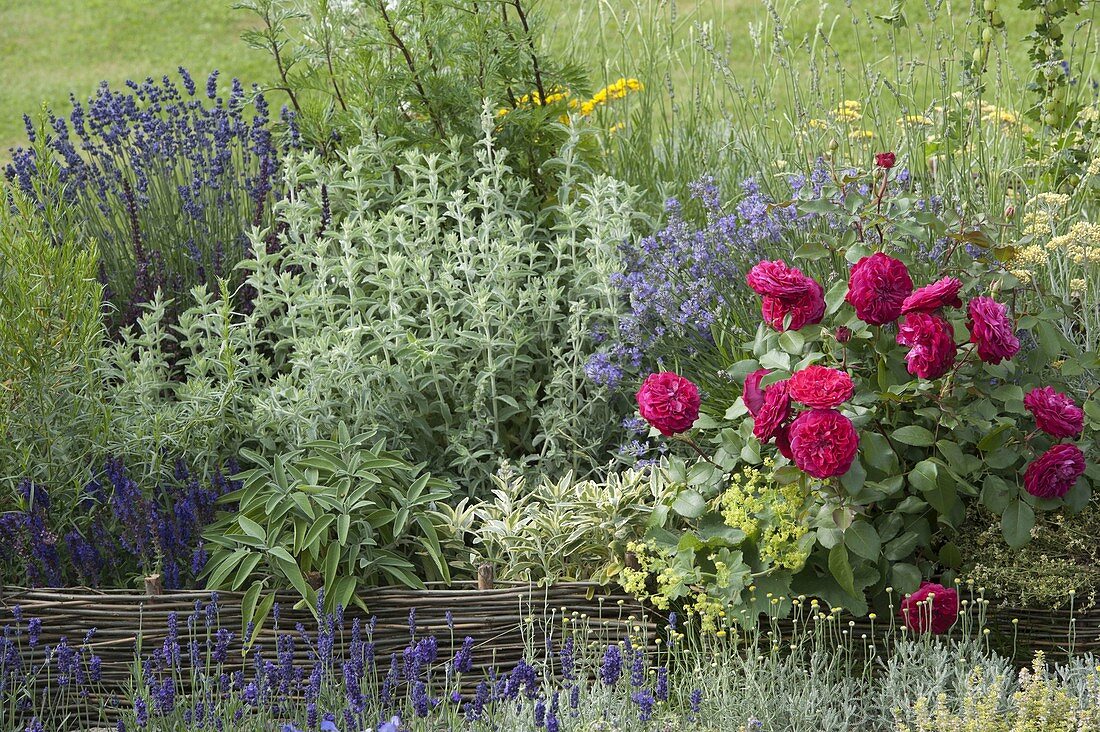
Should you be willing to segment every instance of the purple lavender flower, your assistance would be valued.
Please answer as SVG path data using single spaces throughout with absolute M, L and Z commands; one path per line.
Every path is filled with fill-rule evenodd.
M 28 643 L 33 648 L 38 644 L 42 628 L 42 622 L 41 618 L 34 617 L 29 619 L 28 624 Z
M 462 645 L 456 653 L 452 663 L 453 668 L 456 673 L 469 673 L 473 668 L 472 656 L 474 640 L 471 636 L 465 637 Z
M 148 711 L 145 699 L 141 697 L 137 697 L 134 701 L 134 705 L 135 723 L 138 728 L 145 728 L 148 722 Z
M 655 697 L 660 701 L 667 701 L 669 696 L 669 671 L 667 666 L 660 666 L 657 671 L 657 680 L 655 688 Z
M 631 694 L 631 700 L 639 707 L 639 721 L 646 722 L 651 719 L 653 710 L 656 702 L 653 694 L 647 690 L 642 690 Z
M 622 653 L 617 645 L 611 644 L 606 651 L 599 672 L 599 676 L 602 682 L 606 685 L 611 686 L 617 683 L 622 673 Z

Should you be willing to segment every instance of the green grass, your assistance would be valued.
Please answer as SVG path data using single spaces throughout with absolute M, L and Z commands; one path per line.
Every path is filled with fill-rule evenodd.
M 81 0 L 77 3 L 60 0 L 0 0 L 0 66 L 4 77 L 0 89 L 0 158 L 7 158 L 7 149 L 24 141 L 22 113 L 34 114 L 45 103 L 63 111 L 70 92 L 85 99 L 104 78 L 113 84 L 173 72 L 178 65 L 187 66 L 198 79 L 217 67 L 224 77 L 237 76 L 246 82 L 267 80 L 271 70 L 266 55 L 246 48 L 239 36 L 250 21 L 246 14 L 232 9 L 230 0 Z M 631 60 L 639 49 L 631 48 L 609 60 L 602 71 L 594 49 L 601 45 L 613 52 L 639 42 L 638 19 L 628 12 L 633 0 L 541 0 L 540 11 L 548 19 L 555 45 L 576 49 L 579 59 L 610 77 L 630 73 Z M 881 40 L 883 24 L 876 22 L 869 34 L 864 22 L 861 45 L 851 27 L 851 14 L 840 1 L 825 6 L 814 0 L 776 0 L 790 38 L 814 40 L 816 27 L 825 29 L 842 64 L 854 70 L 862 62 L 884 63 L 890 47 Z M 760 71 L 748 27 L 768 19 L 763 0 L 705 0 L 678 3 L 670 0 L 669 8 L 675 7 L 682 39 L 688 37 L 694 22 L 712 20 L 717 43 L 727 55 L 731 70 L 747 80 Z M 1015 2 L 1004 0 L 1008 40 L 1020 39 L 1029 30 L 1030 16 L 1014 8 Z M 961 2 L 952 20 L 957 26 L 958 47 L 967 52 L 973 45 L 964 26 L 968 8 Z M 856 4 L 863 19 L 888 11 L 890 0 L 859 0 Z M 1009 43 L 1009 61 L 1018 74 L 1027 69 L 1024 43 Z M 908 3 L 915 36 L 918 18 L 924 15 L 923 4 Z M 692 70 L 679 69 L 676 81 L 682 81 Z
M 239 36 L 250 21 L 248 15 L 232 9 L 230 0 L 9 0 L 0 1 L 0 158 L 8 158 L 7 148 L 25 142 L 22 114 L 37 112 L 44 101 L 59 111 L 65 111 L 70 91 L 80 98 L 88 97 L 102 79 L 117 85 L 130 78 L 140 79 L 174 72 L 178 65 L 186 66 L 198 80 L 215 68 L 219 69 L 223 78 L 237 76 L 247 82 L 266 79 L 268 58 L 245 47 Z

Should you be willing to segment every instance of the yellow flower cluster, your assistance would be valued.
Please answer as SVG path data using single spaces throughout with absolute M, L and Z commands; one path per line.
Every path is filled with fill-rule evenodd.
M 1048 247 L 1052 250 L 1059 250 L 1064 251 L 1069 260 L 1081 265 L 1100 263 L 1100 224 L 1086 221 L 1079 221 L 1072 226 L 1066 234 L 1054 237 L 1050 241 Z
M 837 108 L 834 114 L 836 119 L 848 122 L 859 121 L 862 117 L 862 106 L 859 101 L 851 100 L 844 100 Z
M 804 566 L 809 551 L 799 543 L 809 530 L 807 517 L 806 498 L 797 482 L 781 486 L 770 483 L 764 470 L 746 468 L 731 476 L 730 486 L 719 498 L 719 509 L 726 525 L 741 530 L 757 544 L 761 559 L 777 567 L 797 571 Z M 766 462 L 765 470 L 770 467 Z
M 932 119 L 924 115 L 918 114 L 911 114 L 898 118 L 896 122 L 898 126 L 931 126 L 935 123 Z
M 658 609 L 665 610 L 670 608 L 670 590 L 681 583 L 684 579 L 682 572 L 670 566 L 660 554 L 654 542 L 629 542 L 626 549 L 635 555 L 638 564 L 637 568 L 626 567 L 621 572 L 620 579 L 623 589 L 636 597 L 647 599 Z M 656 593 L 650 594 L 647 590 L 647 581 L 650 576 L 655 576 L 658 587 Z
M 612 101 L 624 98 L 630 93 L 644 91 L 644 85 L 637 79 L 623 77 L 596 92 L 590 99 L 584 100 L 573 97 L 570 89 L 555 89 L 543 99 L 537 91 L 526 94 L 516 99 L 515 108 L 531 108 L 537 106 L 547 106 L 565 101 L 570 110 L 575 110 L 583 117 L 588 117 L 599 107 L 607 104 Z M 502 118 L 513 110 L 508 107 L 501 107 L 497 112 L 497 117 Z M 563 123 L 568 123 L 569 118 L 567 113 L 560 118 Z
M 630 93 L 644 90 L 643 84 L 635 78 L 621 78 L 595 93 L 592 98 L 580 104 L 580 115 L 585 116 L 591 115 L 596 108 L 611 101 L 624 98 Z

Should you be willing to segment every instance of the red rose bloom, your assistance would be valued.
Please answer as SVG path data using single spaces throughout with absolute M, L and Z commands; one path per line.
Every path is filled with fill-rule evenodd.
M 946 277 L 936 282 L 917 289 L 903 301 L 901 310 L 902 314 L 918 311 L 925 312 L 933 312 L 943 307 L 962 307 L 962 302 L 958 295 L 962 286 L 961 280 L 951 277 Z
M 913 284 L 905 264 L 898 260 L 881 253 L 876 253 L 868 257 L 863 257 L 852 267 L 849 282 L 849 291 L 845 299 L 855 308 L 857 317 L 870 324 L 881 325 L 894 321 L 900 316 L 902 304 L 913 290 Z
M 797 330 L 808 324 L 820 322 L 825 310 L 824 291 L 820 284 L 794 267 L 789 267 L 781 260 L 760 262 L 748 273 L 746 280 L 751 289 L 763 296 L 762 313 L 766 322 L 778 331 L 784 330 L 784 320 L 790 315 L 789 329 Z
M 1050 386 L 1032 389 L 1024 398 L 1024 406 L 1034 416 L 1037 428 L 1058 439 L 1079 436 L 1083 430 L 1085 416 L 1083 410 L 1075 404 L 1074 400 L 1066 394 L 1057 392 Z
M 905 320 L 900 326 L 896 340 L 899 344 L 909 346 L 910 350 L 905 358 L 909 373 L 924 379 L 936 379 L 946 373 L 953 365 L 957 354 L 953 328 L 949 322 L 935 315 L 918 311 L 907 314 Z
M 783 260 L 765 260 L 756 264 L 747 275 L 746 280 L 751 289 L 760 295 L 776 297 L 783 299 L 798 299 L 804 294 L 807 288 L 806 281 L 810 279 L 797 268 L 786 265 Z
M 787 420 L 790 415 L 790 399 L 788 393 L 788 381 L 782 381 L 769 385 L 764 391 L 764 401 L 761 408 L 754 418 L 753 434 L 763 443 L 769 442 L 779 429 Z
M 767 369 L 759 369 L 746 376 L 743 388 L 742 398 L 749 411 L 754 417 L 758 414 L 764 403 L 764 390 L 760 388 L 760 383 L 764 376 L 771 372 Z
M 826 306 L 823 287 L 814 280 L 807 278 L 810 288 L 804 297 L 795 301 L 790 301 L 775 297 L 765 296 L 762 302 L 762 315 L 765 321 L 777 331 L 792 330 L 798 330 L 806 325 L 819 323 L 823 317 Z M 791 314 L 791 320 L 788 327 L 784 327 L 787 314 Z
M 857 453 L 859 437 L 850 420 L 835 409 L 812 409 L 802 413 L 789 427 L 790 448 L 795 464 L 803 471 L 816 478 L 826 478 L 842 475 L 848 471 Z
M 699 417 L 700 398 L 697 386 L 689 380 L 672 372 L 659 372 L 648 376 L 636 396 L 640 414 L 649 424 L 656 428 L 666 437 L 687 431 Z
M 1062 498 L 1071 490 L 1078 479 L 1084 472 L 1086 467 L 1083 453 L 1076 445 L 1064 443 L 1054 445 L 1027 466 L 1024 476 L 1025 489 L 1032 495 L 1039 498 Z
M 896 155 L 892 152 L 883 152 L 875 155 L 875 164 L 880 168 L 888 170 L 895 166 L 896 160 Z
M 791 449 L 789 433 L 791 426 L 784 424 L 775 432 L 775 444 L 781 454 L 789 460 L 793 461 L 794 457 Z
M 975 297 L 968 303 L 968 327 L 970 331 L 970 341 L 976 344 L 978 354 L 981 360 L 996 365 L 1003 360 L 1011 359 L 1020 349 L 1020 343 L 1014 332 L 1013 324 L 1009 317 L 1005 306 L 988 297 Z
M 851 378 L 846 372 L 817 365 L 812 365 L 792 375 L 789 381 L 789 395 L 794 400 L 811 407 L 824 409 L 835 407 L 852 397 L 854 389 Z
M 956 621 L 959 613 L 959 600 L 957 591 L 952 588 L 947 588 L 939 584 L 924 581 L 917 591 L 909 595 L 901 602 L 900 613 L 906 627 L 919 633 L 930 632 L 937 634 L 946 633 Z

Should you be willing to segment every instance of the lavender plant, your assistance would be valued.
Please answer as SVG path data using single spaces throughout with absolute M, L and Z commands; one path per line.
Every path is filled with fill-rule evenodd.
M 80 231 L 82 240 L 96 243 L 105 298 L 117 309 L 116 324 L 131 325 L 158 289 L 175 297 L 185 296 L 192 286 L 203 282 L 215 289 L 218 278 L 232 278 L 235 264 L 251 254 L 246 230 L 269 222 L 280 155 L 273 136 L 268 103 L 258 91 L 249 92 L 234 78 L 226 95 L 220 94 L 217 70 L 210 74 L 203 90 L 182 66 L 176 81 L 166 75 L 159 81 L 128 82 L 125 90 L 113 90 L 104 82 L 85 104 L 71 97 L 72 111 L 62 117 L 49 111 L 40 125 L 25 118 L 30 147 L 12 150 L 12 162 L 5 167 L 6 178 L 42 207 L 63 200 L 69 213 L 56 226 Z
M 181 460 L 176 462 L 173 478 L 150 489 L 141 487 L 119 459 L 109 459 L 75 497 L 23 479 L 13 499 L 0 514 L 0 541 L 8 550 L 0 561 L 0 583 L 16 586 L 43 586 L 132 587 L 141 583 L 141 577 L 157 574 L 167 589 L 193 587 L 206 565 L 207 552 L 200 533 L 214 520 L 216 500 L 240 486 L 218 470 L 206 481 Z M 236 466 L 228 465 L 225 470 L 232 475 Z

